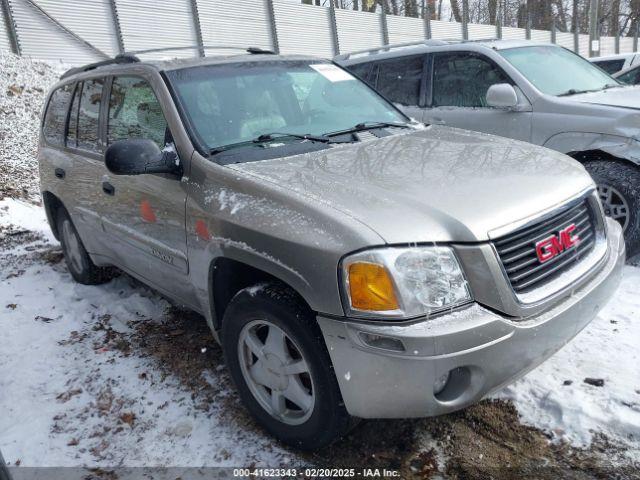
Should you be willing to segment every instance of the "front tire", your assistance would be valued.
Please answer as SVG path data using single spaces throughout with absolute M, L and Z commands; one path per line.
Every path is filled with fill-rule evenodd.
M 103 283 L 109 280 L 109 270 L 95 265 L 89 256 L 79 235 L 68 213 L 64 208 L 60 208 L 57 213 L 56 220 L 61 244 L 67 266 L 73 278 L 79 283 L 87 285 L 94 285 Z
M 599 196 L 606 214 L 620 223 L 623 228 L 628 258 L 640 253 L 640 171 L 637 167 L 618 161 L 603 160 L 601 161 L 588 161 L 583 164 L 597 184 Z
M 274 283 L 242 290 L 233 298 L 225 312 L 221 337 L 226 361 L 243 403 L 261 425 L 271 434 L 287 444 L 303 450 L 314 450 L 329 444 L 346 433 L 351 425 L 351 419 L 344 407 L 331 362 L 320 331 L 313 314 L 292 290 Z

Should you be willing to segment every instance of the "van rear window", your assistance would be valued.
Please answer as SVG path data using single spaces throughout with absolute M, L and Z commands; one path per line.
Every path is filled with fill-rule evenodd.
M 64 141 L 64 133 L 67 113 L 72 90 L 72 85 L 68 84 L 59 88 L 51 95 L 49 103 L 47 107 L 43 127 L 43 133 L 46 141 L 54 145 L 63 145 Z

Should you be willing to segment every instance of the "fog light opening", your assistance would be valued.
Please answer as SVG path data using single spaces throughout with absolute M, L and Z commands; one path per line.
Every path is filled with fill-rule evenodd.
M 359 332 L 359 335 L 362 341 L 367 345 L 375 348 L 398 352 L 402 352 L 406 350 L 401 340 L 391 337 L 384 336 L 375 334 L 371 334 L 366 332 Z
M 441 402 L 446 403 L 458 401 L 464 396 L 468 396 L 473 394 L 471 382 L 472 373 L 471 372 L 472 367 L 463 366 L 452 369 L 446 375 L 446 381 L 444 381 L 444 375 L 435 380 L 434 387 L 434 397 Z M 435 390 L 440 386 L 440 390 Z
M 437 395 L 436 396 L 442 392 L 445 388 L 450 379 L 451 375 L 451 371 L 448 371 L 437 379 L 434 383 L 434 395 Z

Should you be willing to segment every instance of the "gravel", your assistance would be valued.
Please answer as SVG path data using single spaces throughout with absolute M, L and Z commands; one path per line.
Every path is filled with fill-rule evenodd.
M 39 194 L 37 161 L 36 157 L 39 134 L 38 129 L 40 116 L 46 96 L 51 86 L 57 82 L 61 73 L 65 70 L 64 64 L 44 63 L 17 56 L 11 53 L 0 51 L 0 122 L 0 199 L 7 197 L 22 198 L 37 202 Z

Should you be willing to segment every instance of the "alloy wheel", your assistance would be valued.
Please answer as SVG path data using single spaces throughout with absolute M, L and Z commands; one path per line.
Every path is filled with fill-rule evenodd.
M 622 227 L 625 232 L 630 221 L 629 220 L 630 214 L 627 202 L 624 196 L 615 188 L 609 185 L 601 184 L 598 187 L 598 193 L 606 215 L 616 220 Z
M 286 424 L 297 425 L 304 423 L 312 414 L 315 403 L 315 392 L 309 366 L 298 346 L 281 328 L 266 320 L 256 320 L 247 324 L 240 333 L 238 343 L 238 353 L 242 374 L 247 385 L 253 395 L 263 408 L 273 417 Z

